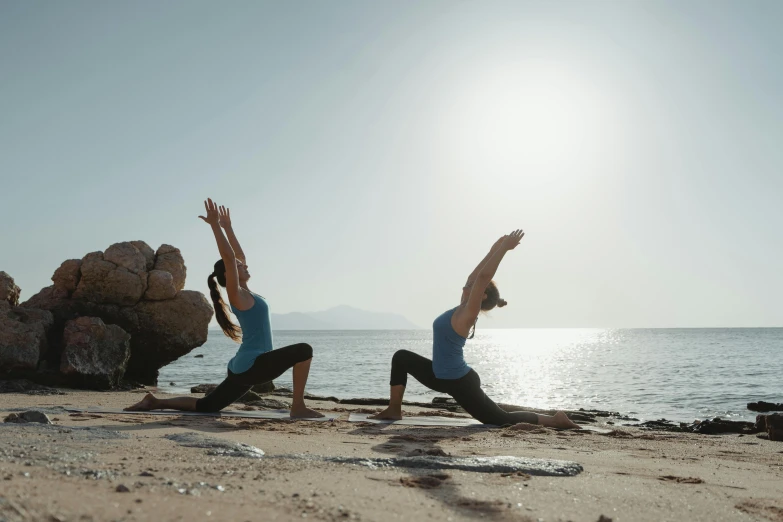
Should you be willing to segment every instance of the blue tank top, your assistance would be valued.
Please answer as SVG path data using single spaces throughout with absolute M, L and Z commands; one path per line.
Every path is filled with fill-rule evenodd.
M 463 356 L 463 348 L 467 340 L 457 333 L 451 325 L 451 319 L 456 309 L 456 307 L 437 317 L 433 324 L 433 361 L 432 366 L 435 376 L 440 379 L 458 379 L 465 376 L 471 369 L 466 363 Z
M 249 310 L 241 311 L 231 305 L 231 309 L 237 318 L 242 331 L 242 342 L 236 354 L 228 363 L 228 369 L 234 373 L 242 373 L 249 370 L 258 356 L 273 349 L 273 342 L 269 307 L 264 298 L 253 293 L 255 303 Z

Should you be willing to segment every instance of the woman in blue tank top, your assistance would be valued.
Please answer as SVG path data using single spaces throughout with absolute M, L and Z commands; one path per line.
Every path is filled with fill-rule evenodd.
M 323 415 L 306 407 L 304 400 L 304 393 L 312 357 L 312 348 L 309 344 L 301 343 L 273 350 L 272 331 L 268 304 L 264 298 L 250 291 L 247 284 L 250 277 L 245 256 L 233 231 L 229 210 L 224 207 L 219 207 L 211 199 L 205 201 L 206 217 L 198 216 L 210 225 L 216 239 L 221 258 L 214 266 L 214 272 L 207 278 L 217 320 L 223 331 L 230 339 L 242 342 L 236 354 L 229 362 L 226 379 L 204 398 L 180 397 L 169 399 L 159 399 L 148 393 L 142 401 L 125 410 L 137 410 L 172 409 L 184 411 L 217 412 L 246 394 L 253 386 L 271 381 L 293 367 L 293 398 L 290 414 L 292 418 L 324 417 Z M 226 289 L 231 310 L 238 319 L 239 325 L 233 324 L 229 318 L 218 285 Z M 220 227 L 226 230 L 227 239 Z
M 392 359 L 390 401 L 388 408 L 372 418 L 398 420 L 402 418 L 402 402 L 408 373 L 429 389 L 448 394 L 473 417 L 485 424 L 504 425 L 522 422 L 558 428 L 579 428 L 561 411 L 552 416 L 525 411 L 508 412 L 502 409 L 483 392 L 478 374 L 465 363 L 463 349 L 467 339 L 472 338 L 479 313 L 508 305 L 506 301 L 500 298 L 498 288 L 492 279 L 505 254 L 516 247 L 524 235 L 523 231 L 517 230 L 508 235 L 501 237 L 469 277 L 463 289 L 460 305 L 443 313 L 433 322 L 433 356 L 432 360 L 406 350 L 397 350 Z

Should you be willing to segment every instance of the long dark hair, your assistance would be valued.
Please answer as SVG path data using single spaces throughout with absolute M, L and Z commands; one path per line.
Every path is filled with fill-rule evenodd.
M 227 311 L 226 303 L 222 299 L 221 293 L 218 288 L 218 284 L 225 288 L 226 284 L 226 272 L 224 260 L 220 259 L 215 263 L 213 273 L 208 276 L 208 283 L 217 321 L 225 335 L 237 342 L 241 342 L 242 334 L 241 328 L 230 320 Z
M 481 302 L 481 311 L 485 312 L 493 309 L 496 307 L 504 307 L 509 303 L 500 297 L 499 290 L 495 282 L 492 280 L 486 288 L 484 292 L 488 297 Z M 470 332 L 468 339 L 472 339 L 475 334 L 476 325 L 478 318 L 477 318 Z

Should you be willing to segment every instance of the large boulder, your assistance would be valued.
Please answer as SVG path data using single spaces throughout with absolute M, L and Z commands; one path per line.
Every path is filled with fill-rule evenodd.
M 4 302 L 13 307 L 17 306 L 21 290 L 15 283 L 13 278 L 4 271 L 0 271 L 0 302 Z
M 45 358 L 45 366 L 49 369 L 61 368 L 61 359 L 67 342 L 63 334 L 69 321 L 82 317 L 98 318 L 106 325 L 116 325 L 130 335 L 130 356 L 124 378 L 147 384 L 156 384 L 158 369 L 206 342 L 209 323 L 213 314 L 211 305 L 202 293 L 182 290 L 185 284 L 186 268 L 180 250 L 170 245 L 162 245 L 156 252 L 143 241 L 131 241 L 113 244 L 104 252 L 89 253 L 82 260 L 68 260 L 59 267 L 52 278 L 54 285 L 43 289 L 27 301 L 23 306 L 50 311 L 54 319 L 54 334 L 50 336 L 50 349 Z
M 36 370 L 41 359 L 45 356 L 48 346 L 48 340 L 47 335 L 54 322 L 52 314 L 48 311 L 18 307 L 0 311 L 0 374 L 9 374 L 13 372 L 19 375 L 24 375 Z
M 110 389 L 117 386 L 125 373 L 130 356 L 130 335 L 118 326 L 105 324 L 99 317 L 80 317 L 66 323 L 63 334 L 63 348 L 60 367 L 60 372 L 77 386 L 96 389 Z

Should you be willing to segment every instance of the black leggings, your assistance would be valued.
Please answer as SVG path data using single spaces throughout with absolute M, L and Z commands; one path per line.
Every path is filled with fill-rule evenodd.
M 504 425 L 522 422 L 533 424 L 538 424 L 538 417 L 535 413 L 523 411 L 507 412 L 494 403 L 480 388 L 481 384 L 479 375 L 472 369 L 464 376 L 458 379 L 439 379 L 434 374 L 431 360 L 412 352 L 405 350 L 399 350 L 393 355 L 390 386 L 407 385 L 407 374 L 411 375 L 423 385 L 435 391 L 448 394 L 474 418 L 485 424 Z
M 241 373 L 234 373 L 229 370 L 226 379 L 207 395 L 196 402 L 196 411 L 203 412 L 217 412 L 229 405 L 249 391 L 254 385 L 261 384 L 274 380 L 296 364 L 311 359 L 313 355 L 312 347 L 304 342 L 263 353 L 256 358 L 250 369 Z

